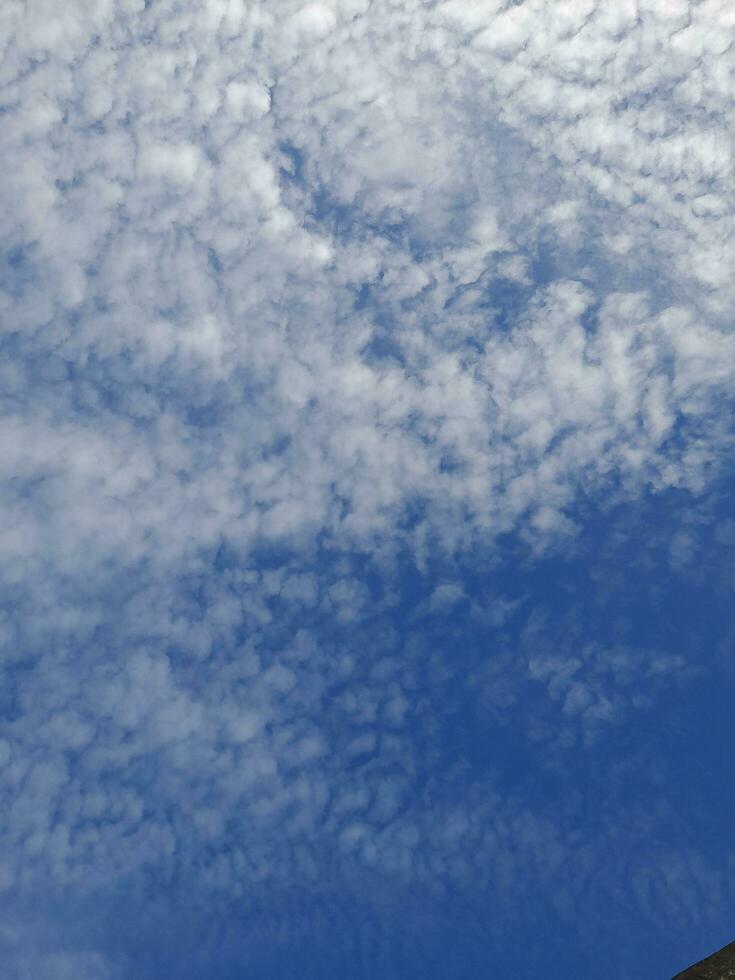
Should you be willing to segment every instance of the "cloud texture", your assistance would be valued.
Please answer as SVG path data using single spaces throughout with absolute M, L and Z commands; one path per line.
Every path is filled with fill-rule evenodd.
M 692 921 L 728 877 L 677 830 L 649 853 L 644 801 L 624 784 L 660 786 L 656 827 L 671 818 L 665 747 L 632 747 L 625 730 L 714 671 L 695 629 L 645 628 L 661 611 L 657 582 L 714 599 L 720 649 L 732 635 L 724 599 L 732 542 L 726 504 L 735 354 L 732 136 L 733 9 L 725 1 L 343 0 L 332 2 L 213 0 L 83 0 L 73 5 L 7 0 L 1 13 L 0 140 L 6 176 L 0 189 L 2 365 L 0 568 L 6 685 L 0 710 L 3 821 L 0 884 L 11 901 L 49 897 L 43 928 L 29 913 L 2 938 L 18 978 L 139 976 L 102 926 L 96 946 L 57 937 L 56 892 L 81 903 L 78 921 L 96 921 L 89 895 L 117 910 L 140 888 L 151 906 L 198 893 L 203 907 L 252 908 L 276 891 L 358 895 L 363 887 L 479 891 L 513 911 L 531 894 L 553 894 L 554 913 L 570 923 L 596 875 L 603 902 L 627 899 L 663 922 Z M 611 770 L 607 793 L 618 830 L 588 816 L 601 760 L 628 759 Z M 382 968 L 367 961 L 364 976 L 390 976 L 399 954 L 389 948 Z M 304 927 L 300 911 L 282 925 L 289 935 Z

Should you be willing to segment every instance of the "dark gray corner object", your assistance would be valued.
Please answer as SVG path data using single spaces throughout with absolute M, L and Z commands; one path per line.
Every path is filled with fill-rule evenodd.
M 672 980 L 735 980 L 735 941 L 711 956 L 695 964 L 682 972 L 678 973 Z

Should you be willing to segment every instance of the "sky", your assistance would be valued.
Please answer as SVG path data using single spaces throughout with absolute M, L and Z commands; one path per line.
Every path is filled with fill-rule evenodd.
M 719 0 L 5 0 L 0 7 L 0 586 L 0 960 L 7 980 L 474 980 L 478 978 L 640 980 L 669 976 L 735 938 L 735 603 L 735 381 L 733 188 L 735 6 Z

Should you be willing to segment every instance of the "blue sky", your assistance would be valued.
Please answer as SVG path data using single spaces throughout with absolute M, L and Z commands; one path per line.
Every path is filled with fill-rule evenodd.
M 2 9 L 0 247 L 0 642 L 0 957 L 10 980 L 178 980 L 299 978 L 666 977 L 734 938 L 735 794 L 732 781 L 735 530 L 732 158 L 734 17 L 727 2 L 550 0 L 268 0 L 81 0 L 75 5 L 11 2 Z

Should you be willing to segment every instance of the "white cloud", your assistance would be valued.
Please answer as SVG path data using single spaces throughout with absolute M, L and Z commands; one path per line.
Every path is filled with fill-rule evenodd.
M 16 715 L 4 732 L 3 777 L 10 806 L 5 881 L 105 882 L 169 857 L 197 866 L 199 840 L 216 837 L 221 820 L 252 836 L 208 869 L 222 888 L 308 866 L 304 851 L 275 843 L 269 831 L 280 819 L 302 845 L 314 829 L 367 863 L 410 877 L 464 876 L 475 849 L 502 864 L 502 826 L 528 821 L 528 861 L 544 867 L 544 844 L 563 835 L 518 805 L 471 790 L 462 802 L 410 805 L 419 762 L 408 721 L 427 708 L 417 689 L 432 684 L 414 663 L 358 647 L 334 650 L 293 623 L 318 613 L 336 629 L 355 630 L 381 611 L 358 569 L 322 562 L 324 554 L 369 552 L 387 580 L 405 548 L 421 570 L 438 554 L 491 553 L 500 534 L 519 530 L 537 551 L 572 533 L 579 489 L 595 499 L 674 487 L 702 489 L 728 443 L 715 413 L 732 388 L 735 352 L 728 316 L 733 301 L 731 36 L 735 30 L 729 6 L 710 3 L 444 2 L 90 3 L 4 5 L 2 212 L 0 310 L 10 358 L 3 366 L 1 573 L 16 609 L 7 657 L 25 663 Z M 647 657 L 595 648 L 529 660 L 530 680 L 543 684 L 568 743 L 632 711 L 626 677 L 646 675 Z M 466 596 L 461 582 L 434 587 L 424 608 L 448 611 Z M 492 705 L 517 704 L 516 679 L 487 687 Z M 488 622 L 500 629 L 515 607 L 501 599 L 488 603 Z M 364 786 L 349 781 L 347 761 L 365 757 Z M 327 688 L 341 724 L 325 722 Z M 51 957 L 37 974 L 63 968 Z

